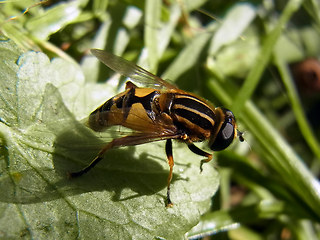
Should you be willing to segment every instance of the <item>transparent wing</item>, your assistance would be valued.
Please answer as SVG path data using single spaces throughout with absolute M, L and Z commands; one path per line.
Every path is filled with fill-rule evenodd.
M 177 127 L 170 122 L 165 120 L 160 116 L 156 116 L 152 121 L 148 115 L 149 111 L 148 111 L 143 108 L 135 108 L 133 112 L 131 108 L 129 108 L 123 108 L 123 111 L 97 111 L 91 114 L 88 118 L 83 120 L 83 123 L 88 127 L 95 131 L 100 132 L 109 132 L 110 128 L 114 126 L 118 127 L 120 130 L 120 126 L 124 127 L 128 130 L 125 131 L 121 130 L 122 135 L 128 135 L 128 133 L 138 132 L 145 133 L 154 133 L 160 135 L 169 133 L 174 135 L 177 131 Z M 123 112 L 126 112 L 126 109 L 130 112 L 126 119 L 123 119 L 124 114 Z M 93 119 L 91 120 L 89 124 L 89 119 Z
M 126 139 L 130 139 L 133 135 L 135 139 L 140 141 L 127 143 L 130 145 L 136 145 L 144 143 L 162 140 L 172 138 L 178 138 L 181 134 L 179 133 L 174 125 L 163 122 L 161 118 L 157 119 L 157 117 L 153 122 L 144 117 L 147 111 L 141 108 L 142 109 L 135 109 L 135 111 L 130 113 L 130 117 L 134 116 L 138 121 L 124 121 L 123 123 L 113 124 L 102 128 L 101 131 L 92 130 L 97 133 L 94 134 L 90 131 L 81 128 L 81 134 L 77 133 L 77 135 L 71 138 L 72 132 L 75 130 L 67 129 L 64 138 L 69 139 L 70 137 L 70 143 L 64 145 L 71 151 L 100 150 L 106 143 L 115 139 L 127 137 Z M 121 119 L 124 113 L 113 111 L 110 112 L 100 112 L 99 118 L 105 119 L 110 118 Z M 80 120 L 82 124 L 91 129 L 89 122 L 89 117 Z M 99 113 L 94 113 L 93 116 L 94 116 Z M 100 120 L 96 119 L 97 123 Z
M 156 88 L 160 88 L 177 89 L 175 85 L 170 83 L 151 73 L 133 63 L 106 51 L 101 50 L 97 49 L 90 49 L 91 53 L 99 59 L 103 63 L 110 68 L 116 72 L 120 73 L 120 74 L 145 85 L 149 85 L 152 83 Z

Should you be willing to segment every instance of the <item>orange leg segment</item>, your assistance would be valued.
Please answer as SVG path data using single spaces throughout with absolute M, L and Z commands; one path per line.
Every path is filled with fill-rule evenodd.
M 165 206 L 169 207 L 173 206 L 173 204 L 170 198 L 170 186 L 172 178 L 173 173 L 173 169 L 174 163 L 172 149 L 172 141 L 171 139 L 167 139 L 166 144 L 166 148 L 165 146 L 167 158 L 170 169 L 168 178 L 167 187 L 167 205 Z

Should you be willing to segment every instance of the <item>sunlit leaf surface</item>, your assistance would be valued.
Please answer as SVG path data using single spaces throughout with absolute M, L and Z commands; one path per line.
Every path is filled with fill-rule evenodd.
M 57 58 L 50 61 L 45 54 L 38 52 L 20 53 L 10 41 L 1 41 L 1 58 L 6 60 L 0 62 L 1 76 L 1 111 L 0 134 L 1 138 L 0 167 L 0 238 L 23 236 L 29 236 L 35 239 L 91 238 L 126 239 L 151 239 L 157 236 L 169 239 L 178 239 L 199 221 L 200 215 L 210 207 L 210 199 L 217 189 L 219 180 L 217 173 L 211 164 L 206 165 L 202 174 L 199 173 L 199 162 L 200 158 L 190 152 L 181 144 L 174 144 L 174 154 L 176 162 L 172 187 L 172 199 L 175 204 L 173 208 L 165 208 L 165 199 L 168 168 L 166 161 L 163 142 L 147 144 L 142 146 L 119 149 L 111 151 L 102 162 L 86 175 L 74 180 L 67 179 L 66 172 L 78 170 L 90 162 L 104 141 L 75 119 L 85 116 L 103 101 L 102 97 L 92 96 L 97 92 L 97 85 L 86 85 L 80 68 L 76 65 Z M 106 99 L 114 93 L 107 84 L 99 84 L 100 94 L 104 93 Z

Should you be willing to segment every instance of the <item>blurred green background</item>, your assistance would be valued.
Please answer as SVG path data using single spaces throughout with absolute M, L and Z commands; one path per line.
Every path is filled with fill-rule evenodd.
M 0 28 L 3 39 L 11 39 L 23 53 L 31 50 L 43 52 L 51 58 L 60 57 L 68 61 L 79 63 L 84 74 L 86 82 L 103 82 L 114 73 L 108 68 L 98 64 L 89 54 L 89 48 L 98 48 L 107 50 L 134 62 L 163 78 L 172 80 L 182 89 L 193 92 L 211 101 L 216 105 L 226 107 L 234 112 L 246 142 L 233 144 L 231 148 L 215 155 L 215 163 L 220 174 L 220 186 L 212 201 L 211 210 L 203 215 L 198 225 L 186 232 L 184 237 L 197 239 L 320 239 L 320 186 L 318 180 L 320 168 L 320 149 L 319 145 L 320 127 L 320 63 L 318 59 L 320 52 L 320 2 L 316 0 L 276 0 L 254 1 L 190 0 L 140 0 L 45 1 L 29 1 L 0 1 Z

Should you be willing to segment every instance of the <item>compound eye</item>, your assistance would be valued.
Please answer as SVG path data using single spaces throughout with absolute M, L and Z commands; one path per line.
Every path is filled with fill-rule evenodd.
M 211 144 L 210 149 L 214 151 L 220 151 L 228 147 L 232 142 L 235 136 L 235 130 L 234 126 L 230 120 L 231 119 L 226 119 L 222 126 L 221 127 L 213 143 Z

